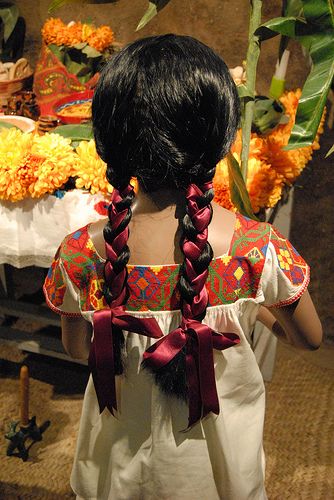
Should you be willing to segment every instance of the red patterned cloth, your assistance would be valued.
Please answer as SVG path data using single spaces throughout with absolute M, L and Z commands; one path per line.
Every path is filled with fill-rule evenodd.
M 40 107 L 41 115 L 54 115 L 53 106 L 60 98 L 70 94 L 83 91 L 94 88 L 100 75 L 96 74 L 86 83 L 82 84 L 74 74 L 69 73 L 65 67 L 44 43 L 42 46 L 40 57 L 37 63 L 34 78 L 34 90 L 38 103 Z

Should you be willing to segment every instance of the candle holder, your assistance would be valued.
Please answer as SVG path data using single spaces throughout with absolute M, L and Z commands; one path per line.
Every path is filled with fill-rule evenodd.
M 7 450 L 7 456 L 16 456 L 20 458 L 24 461 L 28 460 L 29 455 L 29 451 L 32 445 L 36 442 L 42 440 L 42 435 L 46 429 L 50 426 L 50 421 L 48 420 L 44 422 L 41 426 L 37 426 L 36 422 L 36 418 L 35 416 L 28 420 L 28 426 L 20 426 L 18 431 L 17 428 L 19 422 L 11 422 L 9 425 L 10 428 L 8 433 L 4 435 L 6 439 L 10 440 Z M 31 441 L 27 447 L 26 445 L 27 439 Z

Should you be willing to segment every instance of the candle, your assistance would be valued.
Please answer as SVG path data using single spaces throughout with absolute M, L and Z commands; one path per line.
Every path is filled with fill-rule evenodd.
M 20 374 L 20 420 L 21 426 L 29 426 L 29 376 L 28 367 L 25 365 L 21 367 Z

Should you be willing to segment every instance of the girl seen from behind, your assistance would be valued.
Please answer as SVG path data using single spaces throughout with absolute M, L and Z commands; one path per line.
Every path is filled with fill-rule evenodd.
M 214 204 L 212 182 L 217 162 L 226 155 L 234 139 L 239 120 L 239 107 L 236 89 L 223 60 L 209 48 L 191 37 L 165 35 L 138 40 L 126 47 L 107 64 L 100 77 L 93 100 L 93 126 L 98 153 L 107 165 L 107 179 L 114 187 L 108 219 L 84 226 L 66 237 L 58 251 L 45 283 L 46 298 L 51 308 L 62 315 L 63 344 L 73 358 L 87 359 L 92 373 L 85 394 L 71 485 L 78 498 L 130 500 L 265 499 L 263 450 L 264 386 L 251 346 L 251 335 L 256 319 L 260 319 L 285 341 L 306 349 L 317 348 L 321 341 L 321 326 L 308 292 L 309 267 L 289 242 L 267 223 L 258 223 Z M 138 192 L 134 193 L 131 178 L 137 178 Z

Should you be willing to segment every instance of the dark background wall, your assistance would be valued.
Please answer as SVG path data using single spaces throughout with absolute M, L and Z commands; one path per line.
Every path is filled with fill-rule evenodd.
M 142 36 L 172 32 L 179 34 L 187 34 L 198 38 L 212 47 L 222 55 L 229 67 L 240 65 L 246 56 L 248 32 L 249 0 L 172 0 L 141 32 L 135 32 L 136 27 L 148 4 L 148 0 L 120 0 L 115 4 L 87 5 L 83 6 L 75 3 L 61 8 L 53 16 L 59 17 L 64 21 L 79 20 L 84 21 L 91 20 L 97 24 L 107 24 L 115 31 L 116 40 L 122 43 L 126 43 Z M 26 54 L 34 66 L 39 52 L 41 43 L 40 28 L 49 15 L 48 10 L 49 0 L 15 0 L 27 23 Z M 266 94 L 274 71 L 277 57 L 278 38 L 263 43 L 259 65 L 257 89 L 259 93 Z M 307 69 L 307 62 L 297 44 L 291 44 L 292 51 L 287 78 L 287 86 L 294 87 L 301 85 L 304 80 Z M 269 2 L 263 2 L 263 20 L 280 15 L 281 0 L 274 0 Z

